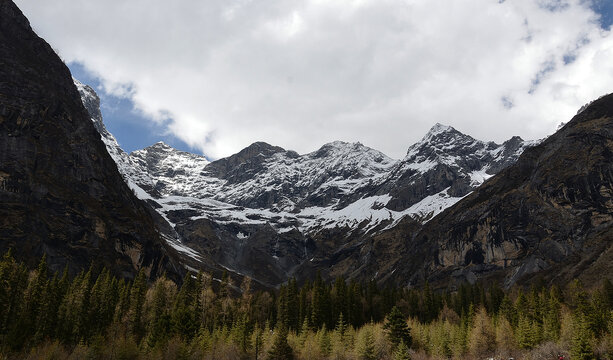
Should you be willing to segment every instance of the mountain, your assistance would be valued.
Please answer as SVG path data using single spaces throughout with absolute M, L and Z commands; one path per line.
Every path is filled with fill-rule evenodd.
M 0 250 L 4 252 L 11 248 L 16 257 L 27 260 L 32 266 L 44 253 L 52 270 L 61 271 L 65 265 L 74 273 L 93 264 L 107 266 L 114 274 L 132 278 L 140 268 L 153 277 L 165 272 L 172 278 L 179 279 L 184 271 L 177 260 L 177 255 L 157 233 L 148 205 L 137 199 L 121 177 L 113 160 L 86 110 L 68 69 L 47 43 L 36 35 L 19 9 L 11 1 L 3 0 L 0 4 Z M 95 109 L 99 104 L 91 104 L 90 109 Z
M 332 142 L 313 152 L 301 155 L 295 152 L 261 142 L 256 142 L 232 156 L 211 162 L 202 156 L 177 150 L 161 142 L 126 155 L 103 125 L 96 93 L 92 89 L 75 81 L 94 123 L 125 180 L 138 196 L 155 208 L 166 224 L 162 234 L 193 268 L 226 269 L 237 274 L 247 275 L 266 286 L 275 286 L 287 280 L 289 276 L 306 277 L 322 267 L 334 270 L 334 265 L 351 249 L 360 249 L 367 240 L 380 233 L 408 221 L 421 225 L 468 194 L 497 172 L 515 162 L 524 149 L 535 144 L 515 137 L 502 144 L 479 141 L 448 126 L 437 124 L 417 143 L 410 147 L 405 158 L 397 161 L 378 151 L 358 143 Z M 359 265 L 351 274 L 361 277 Z
M 479 279 L 495 279 L 507 285 L 540 280 L 563 284 L 575 278 L 583 280 L 586 284 L 595 283 L 604 275 L 613 273 L 613 95 L 607 95 L 591 103 L 562 128 L 537 146 L 527 149 L 516 162 L 501 171 L 455 205 L 433 219 L 418 230 L 405 228 L 403 236 L 399 236 L 403 245 L 397 247 L 398 255 L 390 259 L 388 271 L 381 269 L 391 281 L 407 284 L 428 279 L 433 282 L 448 283 L 450 279 L 475 281 Z M 407 262 L 407 258 L 424 260 Z

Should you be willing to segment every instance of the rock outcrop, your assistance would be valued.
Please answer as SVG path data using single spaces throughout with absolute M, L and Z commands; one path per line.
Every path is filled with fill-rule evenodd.
M 86 110 L 68 69 L 47 43 L 33 32 L 27 20 L 11 0 L 0 0 L 0 252 L 12 248 L 16 256 L 34 263 L 45 253 L 51 269 L 60 270 L 66 265 L 74 272 L 94 264 L 106 266 L 117 275 L 131 277 L 142 267 L 153 277 L 166 271 L 169 276 L 180 279 L 183 270 L 177 261 L 175 252 L 159 237 L 146 204 L 137 199 L 121 177 Z
M 556 133 L 537 146 L 526 150 L 517 162 L 490 179 L 468 196 L 426 224 L 420 231 L 404 238 L 402 254 L 395 260 L 396 272 L 389 278 L 402 283 L 417 282 L 424 279 L 445 283 L 452 277 L 459 281 L 492 278 L 501 280 L 506 286 L 541 279 L 546 281 L 562 283 L 574 278 L 581 278 L 588 284 L 613 271 L 613 95 L 607 95 L 593 102 Z M 426 259 L 418 262 L 406 261 L 416 257 Z

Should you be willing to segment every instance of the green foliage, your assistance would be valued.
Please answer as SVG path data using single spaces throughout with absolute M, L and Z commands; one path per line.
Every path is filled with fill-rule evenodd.
M 288 332 L 287 328 L 285 326 L 281 326 L 276 333 L 272 347 L 268 354 L 268 359 L 273 360 L 290 360 L 294 358 L 293 351 L 287 342 Z
M 387 331 L 388 337 L 390 341 L 394 347 L 403 342 L 409 347 L 412 341 L 409 328 L 407 324 L 405 316 L 403 315 L 397 307 L 393 307 L 386 319 L 384 327 Z
M 613 285 L 606 279 L 599 288 L 588 291 L 576 280 L 563 290 L 556 287 L 535 286 L 526 291 L 518 289 L 506 293 L 496 286 L 462 284 L 455 292 L 438 291 L 426 284 L 423 289 L 381 288 L 373 281 L 363 284 L 338 278 L 327 284 L 319 274 L 312 283 L 307 281 L 300 287 L 293 278 L 277 292 L 252 291 L 250 279 L 245 278 L 238 292 L 230 277 L 203 273 L 187 274 L 180 287 L 166 278 L 147 279 L 144 269 L 131 281 L 117 279 L 107 270 L 92 266 L 71 279 L 67 267 L 62 273 L 52 273 L 47 269 L 46 258 L 42 258 L 36 269 L 28 270 L 24 264 L 15 261 L 9 252 L 0 259 L 0 358 L 123 358 L 127 359 L 228 358 L 319 359 L 324 358 L 409 359 L 412 345 L 415 357 L 452 358 L 480 358 L 496 354 L 532 358 L 561 351 L 572 354 L 574 359 L 608 358 L 613 350 Z
M 481 307 L 478 311 L 475 316 L 470 334 L 470 351 L 476 358 L 489 355 L 494 352 L 496 345 L 496 338 L 494 329 L 484 307 Z
M 318 342 L 321 353 L 325 356 L 327 356 L 331 353 L 332 347 L 332 345 L 330 335 L 325 326 L 323 326 L 318 332 L 317 336 L 318 338 Z
M 360 360 L 372 360 L 376 359 L 375 346 L 374 334 L 373 333 L 372 324 L 365 326 L 359 334 L 357 344 L 356 346 L 358 355 Z
M 393 357 L 394 360 L 411 360 L 411 357 L 409 351 L 409 347 L 402 341 L 401 341 L 394 352 Z
M 592 333 L 589 327 L 588 321 L 581 313 L 577 318 L 575 324 L 575 328 L 574 335 L 572 341 L 572 346 L 571 351 L 572 359 L 585 360 L 595 359 L 592 343 Z

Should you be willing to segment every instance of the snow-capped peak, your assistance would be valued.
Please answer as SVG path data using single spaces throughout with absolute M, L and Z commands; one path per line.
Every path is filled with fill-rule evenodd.
M 434 136 L 444 132 L 457 131 L 452 127 L 447 125 L 439 124 L 441 123 L 436 123 L 435 125 L 431 127 L 427 134 L 427 135 Z

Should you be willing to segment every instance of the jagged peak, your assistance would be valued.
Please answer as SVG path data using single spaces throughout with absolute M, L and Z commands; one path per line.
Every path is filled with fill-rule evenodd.
M 73 77 L 72 78 L 73 82 L 77 88 L 77 89 L 81 95 L 82 99 L 84 95 L 93 99 L 94 101 L 99 103 L 99 97 L 95 91 L 92 87 L 88 85 L 83 83 L 77 79 Z
M 609 93 L 601 96 L 595 100 L 588 103 L 581 107 L 577 113 L 577 115 L 582 115 L 587 118 L 606 117 L 613 117 L 613 112 L 611 109 L 613 102 L 613 93 Z
M 145 149 L 145 150 L 150 149 L 160 149 L 169 151 L 176 150 L 171 146 L 167 144 L 163 141 L 159 141 L 154 144 L 146 148 Z
M 452 132 L 456 132 L 458 131 L 454 128 L 450 126 L 441 124 L 437 122 L 436 124 L 431 127 L 427 134 L 434 136 L 443 133 Z
M 407 152 L 407 156 L 409 156 L 416 151 L 416 149 L 426 146 L 436 145 L 441 143 L 448 144 L 452 142 L 456 142 L 458 140 L 461 142 L 472 142 L 477 140 L 457 130 L 451 126 L 450 126 L 437 123 L 429 129 L 429 130 L 420 141 L 410 146 Z
M 369 148 L 358 142 L 347 142 L 338 140 L 327 143 L 325 144 L 318 150 L 324 149 L 328 149 L 332 148 L 337 149 L 352 149 Z
M 147 156 L 147 154 L 163 152 L 168 153 L 180 152 L 176 149 L 162 141 L 159 141 L 149 146 L 142 149 L 133 151 L 130 155 L 145 156 Z
M 359 142 L 332 141 L 323 145 L 322 147 L 307 155 L 314 157 L 320 158 L 332 156 L 345 156 L 353 153 L 358 154 L 375 153 L 379 155 L 384 158 L 388 158 L 386 155 Z
M 256 156 L 260 154 L 267 156 L 277 153 L 282 152 L 286 152 L 286 150 L 280 147 L 272 145 L 262 141 L 258 141 L 253 143 L 240 151 L 235 155 L 231 155 L 234 156 L 238 155 L 241 156 L 246 156 L 250 157 L 252 156 Z

